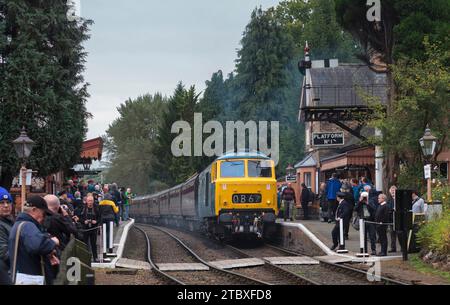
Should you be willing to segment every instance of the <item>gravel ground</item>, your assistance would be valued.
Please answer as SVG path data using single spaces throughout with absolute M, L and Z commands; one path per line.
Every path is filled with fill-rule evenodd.
M 369 285 L 370 283 L 365 280 L 356 278 L 349 275 L 334 271 L 328 269 L 322 266 L 318 265 L 290 265 L 285 267 L 286 269 L 322 284 L 327 285 Z
M 165 272 L 180 280 L 188 285 L 242 285 L 243 283 L 231 278 L 224 275 L 219 274 L 215 272 L 207 271 L 198 271 L 192 272 L 179 271 L 175 272 Z M 246 285 L 249 283 L 245 283 Z
M 165 233 L 158 230 L 150 227 L 142 226 L 141 228 L 147 233 L 150 240 L 151 251 L 152 257 L 153 262 L 157 264 L 168 263 L 197 263 L 198 261 L 194 258 L 176 241 L 169 236 Z
M 96 270 L 95 273 L 96 281 L 96 285 L 164 285 L 168 283 L 157 277 L 152 273 L 148 271 L 140 270 L 134 275 L 126 274 L 114 273 L 112 274 L 105 270 Z
M 197 235 L 194 233 L 188 233 L 180 231 L 173 229 L 165 228 L 163 229 L 167 231 L 178 237 L 181 240 L 204 260 L 209 262 L 212 261 L 234 259 L 239 259 L 243 257 L 237 253 L 229 249 L 217 242 Z
M 396 260 L 382 261 L 381 264 L 381 272 L 383 276 L 401 281 L 407 283 L 419 284 L 442 285 L 450 285 L 450 282 L 443 278 L 439 276 L 431 274 L 426 274 L 419 272 L 412 267 L 409 263 L 401 261 L 403 259 L 394 259 Z M 357 268 L 367 271 L 369 268 L 369 266 L 364 264 L 351 264 L 350 267 Z
M 124 259 L 125 258 L 143 261 L 147 261 L 146 254 L 146 250 L 145 246 L 146 244 L 146 240 L 144 234 L 133 227 L 129 232 L 127 238 L 123 255 Z
M 180 239 L 203 259 L 209 262 L 213 261 L 246 258 L 238 253 L 217 242 L 198 235 L 194 233 L 179 231 L 175 229 L 163 228 L 178 237 Z M 267 266 L 257 266 L 253 267 L 232 269 L 233 272 L 240 274 L 262 281 L 276 285 L 292 285 L 297 283 L 292 278 L 288 278 L 277 272 Z M 255 257 L 274 256 L 283 256 L 282 253 L 274 249 L 261 246 L 257 249 L 245 249 L 245 253 L 248 251 L 260 255 Z M 253 257 L 255 256 L 249 253 Z
M 239 247 L 239 245 L 235 245 L 236 249 L 237 248 L 251 257 L 261 258 L 268 257 L 280 257 L 291 256 L 284 252 L 264 245 L 259 245 L 258 247 L 252 248 L 247 248 Z

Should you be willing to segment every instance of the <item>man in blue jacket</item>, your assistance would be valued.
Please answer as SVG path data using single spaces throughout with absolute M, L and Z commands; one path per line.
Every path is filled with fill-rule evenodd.
M 337 174 L 333 173 L 327 184 L 327 188 L 326 188 L 328 204 L 328 210 L 329 214 L 328 221 L 330 223 L 335 219 L 335 215 L 337 207 L 336 194 L 341 191 L 340 190 L 342 185 L 340 181 L 337 178 Z
M 29 275 L 41 275 L 45 276 L 45 284 L 52 284 L 53 279 L 51 273 L 46 272 L 50 266 L 58 263 L 55 253 L 56 247 L 59 246 L 59 240 L 55 237 L 50 237 L 44 230 L 42 226 L 46 216 L 51 213 L 48 209 L 46 201 L 41 197 L 35 196 L 28 198 L 24 206 L 24 212 L 19 214 L 9 236 L 9 254 L 11 275 L 14 283 L 17 272 Z M 23 222 L 18 241 L 17 255 L 15 264 L 16 234 L 19 227 Z
M 11 214 L 12 214 L 13 205 L 12 204 L 12 198 L 9 192 L 5 188 L 0 187 L 0 285 L 7 285 L 11 284 L 8 269 L 9 271 L 9 264 L 8 241 L 10 232 L 14 222 Z

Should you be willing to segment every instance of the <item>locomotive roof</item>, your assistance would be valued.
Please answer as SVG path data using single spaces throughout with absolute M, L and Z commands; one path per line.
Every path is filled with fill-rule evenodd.
M 243 159 L 241 158 L 249 159 L 253 158 L 260 159 L 270 159 L 268 156 L 260 152 L 233 152 L 231 153 L 227 153 L 217 159 L 218 160 L 237 159 Z

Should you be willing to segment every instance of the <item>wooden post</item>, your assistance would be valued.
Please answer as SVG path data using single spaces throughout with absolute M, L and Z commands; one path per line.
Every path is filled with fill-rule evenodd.
M 428 178 L 427 181 L 427 203 L 430 204 L 432 203 L 432 182 L 431 178 Z
M 21 209 L 22 213 L 24 211 L 24 207 L 26 200 L 26 180 L 27 170 L 25 166 L 25 164 L 23 164 L 21 168 L 22 185 L 21 186 Z

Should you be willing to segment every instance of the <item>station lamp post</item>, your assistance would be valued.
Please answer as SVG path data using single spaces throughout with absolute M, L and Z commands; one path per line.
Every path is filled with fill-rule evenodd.
M 23 212 L 25 201 L 26 203 L 26 178 L 27 172 L 26 163 L 31 154 L 33 147 L 35 142 L 29 138 L 24 127 L 23 126 L 21 133 L 19 137 L 13 141 L 13 144 L 19 159 L 21 160 L 22 164 L 20 172 L 21 178 L 22 179 L 21 192 L 22 205 L 21 208 L 22 212 Z
M 294 175 L 293 176 L 293 171 L 295 170 L 293 166 L 290 163 L 286 169 L 286 182 L 292 182 L 292 180 L 291 180 Z
M 431 134 L 431 131 L 428 125 L 427 126 L 424 136 L 419 140 L 420 145 L 424 156 L 427 162 L 426 168 L 428 168 L 424 171 L 428 171 L 427 176 L 427 201 L 430 205 L 432 203 L 431 180 L 431 160 L 434 154 L 437 142 L 437 138 Z

